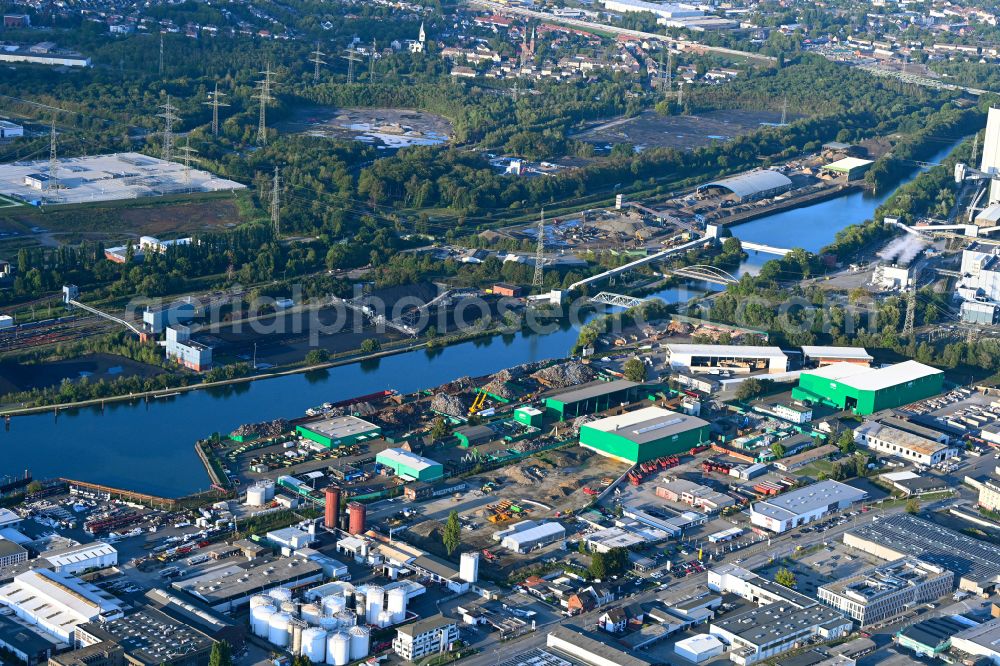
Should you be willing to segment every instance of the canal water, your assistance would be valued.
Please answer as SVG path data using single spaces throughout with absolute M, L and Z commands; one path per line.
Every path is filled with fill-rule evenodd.
M 468 342 L 432 351 L 421 350 L 312 373 L 299 374 L 237 385 L 223 389 L 195 391 L 144 403 L 110 403 L 105 409 L 91 408 L 13 418 L 8 431 L 0 432 L 0 474 L 16 474 L 28 468 L 36 478 L 63 476 L 166 496 L 179 496 L 208 487 L 208 478 L 194 450 L 194 442 L 214 432 L 227 433 L 240 424 L 300 415 L 307 407 L 391 388 L 405 393 L 442 384 L 462 375 L 485 375 L 521 363 L 565 356 L 577 338 L 578 330 L 564 323 L 543 334 L 518 334 Z M 732 228 L 736 237 L 780 247 L 800 247 L 814 252 L 831 242 L 839 229 L 871 218 L 874 211 L 889 195 L 852 194 L 763 218 Z M 673 303 L 715 286 L 703 284 L 653 294 Z M 772 256 L 753 252 L 739 270 L 754 272 Z M 932 163 L 942 160 L 954 146 L 927 160 Z

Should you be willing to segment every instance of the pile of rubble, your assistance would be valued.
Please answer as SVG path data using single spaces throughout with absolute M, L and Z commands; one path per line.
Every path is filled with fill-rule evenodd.
M 412 423 L 417 420 L 418 413 L 415 407 L 411 404 L 406 404 L 381 411 L 378 416 L 379 420 L 384 424 L 388 426 L 398 426 Z
M 246 424 L 240 426 L 230 433 L 231 438 L 241 437 L 245 438 L 252 437 L 274 437 L 290 431 L 290 425 L 288 421 L 284 419 L 276 419 L 276 420 L 258 423 Z
M 468 410 L 468 406 L 464 404 L 462 400 L 456 396 L 443 393 L 439 393 L 432 398 L 430 406 L 432 410 L 439 413 L 457 417 L 465 416 Z
M 548 367 L 534 373 L 530 376 L 549 388 L 562 388 L 585 383 L 594 380 L 597 376 L 595 371 L 590 366 L 574 361 L 570 361 Z

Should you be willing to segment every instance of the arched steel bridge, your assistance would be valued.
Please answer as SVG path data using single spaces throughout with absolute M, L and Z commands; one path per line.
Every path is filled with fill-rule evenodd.
M 705 265 L 695 265 L 672 270 L 671 272 L 674 276 L 725 285 L 737 283 L 739 281 L 735 276 L 724 270 L 713 266 Z

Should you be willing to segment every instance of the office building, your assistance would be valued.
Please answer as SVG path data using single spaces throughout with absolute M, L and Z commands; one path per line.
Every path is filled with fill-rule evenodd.
M 650 461 L 660 457 L 684 452 L 707 441 L 709 436 L 709 423 L 694 416 L 679 413 L 653 406 L 583 424 L 580 429 L 580 445 L 607 457 L 632 464 Z
M 900 458 L 908 462 L 929 466 L 936 465 L 958 454 L 958 449 L 935 440 L 872 420 L 867 420 L 854 430 L 854 440 L 856 444 L 880 453 Z
M 1000 510 L 1000 482 L 991 478 L 979 485 L 978 505 L 983 508 L 989 511 L 996 511 Z
M 451 649 L 451 645 L 459 639 L 458 626 L 456 622 L 441 615 L 431 616 L 396 629 L 396 636 L 392 643 L 392 648 L 396 655 L 408 661 L 416 661 L 430 654 L 447 652 Z
M 867 498 L 867 492 L 833 480 L 825 480 L 787 492 L 766 501 L 759 501 L 752 504 L 750 514 L 751 524 L 779 533 L 820 519 L 830 514 L 848 507 Z
M 789 609 L 798 609 L 811 607 L 817 603 L 814 599 L 734 564 L 724 564 L 708 570 L 707 587 L 714 592 L 734 594 L 759 606 L 776 605 Z
M 798 386 L 792 390 L 793 399 L 847 410 L 860 415 L 868 415 L 880 410 L 898 407 L 939 394 L 942 390 L 943 372 L 915 361 L 907 361 L 878 369 L 871 369 L 858 364 L 841 362 L 800 373 Z
M 933 601 L 952 591 L 954 574 L 940 566 L 921 561 L 914 558 L 904 558 L 846 578 L 819 587 L 817 594 L 820 601 L 845 613 L 864 627 L 883 622 L 903 613 L 919 604 Z
M 116 599 L 93 585 L 68 574 L 42 569 L 32 569 L 14 577 L 12 582 L 0 588 L 0 604 L 11 608 L 17 617 L 64 642 L 71 642 L 75 628 L 80 624 L 96 620 L 108 621 L 122 616 L 121 606 Z

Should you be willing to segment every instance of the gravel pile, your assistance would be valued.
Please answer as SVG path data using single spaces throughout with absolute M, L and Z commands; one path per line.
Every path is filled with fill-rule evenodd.
M 431 409 L 439 413 L 459 417 L 463 416 L 467 413 L 468 407 L 456 396 L 439 393 L 432 398 L 431 405 Z
M 596 373 L 590 366 L 574 361 L 554 365 L 534 373 L 533 378 L 551 388 L 560 388 L 573 386 L 591 381 L 596 378 Z
M 277 419 L 272 421 L 241 425 L 230 433 L 230 437 L 248 437 L 252 436 L 263 437 L 272 437 L 280 435 L 289 431 L 290 427 L 288 421 L 284 419 Z

